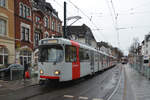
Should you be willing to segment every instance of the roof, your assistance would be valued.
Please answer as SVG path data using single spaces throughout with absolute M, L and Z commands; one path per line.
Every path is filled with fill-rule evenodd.
M 145 38 L 146 42 L 149 41 L 150 41 L 150 34 L 146 35 Z
M 34 1 L 33 6 L 35 8 L 39 9 L 45 13 L 52 14 L 50 13 L 54 13 L 58 18 L 58 12 L 56 12 L 56 11 L 52 6 L 52 5 L 44 0 L 32 0 Z
M 95 39 L 91 30 L 87 25 L 84 24 L 80 26 L 67 26 L 67 31 L 69 34 L 73 34 L 78 36 L 82 38 L 84 38 L 86 34 L 87 35 L 88 35 L 94 39 Z M 89 32 L 89 34 L 86 33 Z

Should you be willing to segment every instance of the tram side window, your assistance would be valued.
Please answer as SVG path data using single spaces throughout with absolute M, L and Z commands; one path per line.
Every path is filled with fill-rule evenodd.
M 77 60 L 76 57 L 77 53 L 76 55 L 77 50 L 76 47 L 72 46 L 66 45 L 65 50 L 65 58 L 66 62 L 75 62 Z
M 89 51 L 85 49 L 81 48 L 79 48 L 79 57 L 80 61 L 85 61 L 89 60 Z
M 95 56 L 95 60 L 97 63 L 99 55 L 97 53 Z

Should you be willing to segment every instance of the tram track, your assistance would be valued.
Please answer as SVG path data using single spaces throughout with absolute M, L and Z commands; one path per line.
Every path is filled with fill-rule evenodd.
M 10 98 L 4 99 L 2 100 L 13 100 L 11 99 L 18 100 L 38 100 L 39 96 L 42 100 L 43 97 L 47 96 L 50 98 L 47 100 L 57 100 L 59 99 L 57 98 L 62 98 L 58 100 L 65 100 L 64 99 L 64 95 L 67 95 L 68 93 L 72 94 L 70 93 L 74 94 L 74 97 L 79 97 L 86 94 L 91 93 L 92 96 L 92 92 L 90 91 L 98 90 L 97 87 L 102 88 L 103 90 L 103 85 L 108 81 L 110 76 L 113 74 L 116 67 L 114 67 L 99 74 L 94 76 L 95 77 L 90 78 L 86 79 L 88 78 L 83 78 L 79 80 L 72 82 L 63 83 L 57 86 L 53 87 L 49 86 L 48 84 L 45 86 L 36 85 L 29 87 L 25 88 L 25 90 L 23 89 L 19 91 L 18 90 L 15 92 L 5 96 L 10 96 Z M 17 95 L 18 96 L 17 98 L 13 98 L 13 95 Z M 23 91 L 23 92 L 27 91 L 27 93 L 25 94 L 20 93 Z M 12 99 L 11 97 L 12 95 Z M 90 85 L 91 84 L 93 85 Z M 79 91 L 81 92 L 78 92 Z
M 86 86 L 86 85 L 83 87 L 82 86 L 81 84 L 86 84 L 86 82 L 89 80 L 84 80 L 79 83 L 78 82 L 76 86 L 76 84 L 73 84 L 73 86 L 65 88 L 65 90 L 64 90 L 61 88 L 60 87 L 59 92 L 57 90 L 56 93 L 58 92 L 59 93 L 61 94 L 53 97 L 52 96 L 50 100 L 57 100 L 57 98 L 59 98 L 63 96 L 64 93 L 65 96 L 65 93 L 70 93 L 71 94 L 71 92 L 73 93 L 72 94 L 76 94 L 72 97 L 79 97 L 87 93 L 93 89 L 97 88 L 98 85 L 100 88 L 102 84 L 103 86 L 103 84 L 109 76 L 110 75 L 106 73 L 102 73 L 101 77 L 103 77 L 103 79 L 98 81 L 96 85 L 95 83 L 94 85 L 89 87 L 85 89 L 83 88 L 86 87 L 89 85 Z M 33 98 L 37 96 L 38 96 L 38 97 L 46 94 L 46 95 L 50 93 L 51 92 L 46 92 L 48 93 L 42 93 L 38 95 L 35 95 L 27 98 L 21 99 L 24 100 L 32 100 L 32 98 Z M 97 78 L 96 77 L 99 77 L 97 76 L 94 78 L 96 79 L 90 80 L 92 81 L 88 84 L 93 83 L 93 81 L 97 80 Z M 84 90 L 79 93 L 74 93 L 77 92 L 78 88 L 80 88 L 80 90 Z M 63 91 L 64 91 L 62 94 L 60 91 L 62 90 Z M 68 91 L 69 90 L 73 90 L 75 91 Z M 111 71 L 107 70 L 109 71 L 109 73 L 113 71 Z M 72 89 L 67 89 L 67 88 L 71 88 Z M 77 86 L 78 84 L 80 86 Z M 74 100 L 76 100 L 75 98 Z
M 124 69 L 121 67 L 120 75 L 119 80 L 115 88 L 116 89 L 113 89 L 110 95 L 105 99 L 103 100 L 111 100 L 111 99 L 115 94 L 119 88 L 120 84 L 121 84 L 122 74 Z M 124 99 L 123 98 L 123 100 L 124 100 Z

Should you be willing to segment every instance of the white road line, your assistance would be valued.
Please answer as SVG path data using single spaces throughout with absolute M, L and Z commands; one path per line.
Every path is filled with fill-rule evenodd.
M 88 100 L 88 97 L 84 97 L 80 96 L 79 99 L 79 100 L 83 99 L 81 100 Z
M 64 95 L 65 98 L 74 98 L 74 96 L 70 95 Z
M 98 98 L 94 98 L 91 100 L 102 100 L 104 99 Z
M 3 86 L 1 85 L 0 85 L 1 88 Z

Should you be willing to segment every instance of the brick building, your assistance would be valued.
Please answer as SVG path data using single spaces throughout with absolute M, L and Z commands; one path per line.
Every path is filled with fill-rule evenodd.
M 15 41 L 16 57 L 16 63 L 21 63 L 19 64 L 25 65 L 25 63 L 31 63 L 32 56 L 33 50 L 33 19 L 32 14 L 33 16 L 32 9 L 32 5 L 30 1 L 31 0 L 14 0 L 14 1 L 15 10 L 14 8 L 15 13 Z
M 34 63 L 37 63 L 38 56 L 37 58 L 38 48 L 37 50 L 39 40 L 44 38 L 51 37 L 53 35 L 57 37 L 61 37 L 62 35 L 62 23 L 58 16 L 58 12 L 55 11 L 55 10 L 50 3 L 49 3 L 44 0 L 32 0 L 32 4 L 33 20 L 33 33 L 34 39 L 33 37 L 34 43 L 34 54 L 33 52 Z
M 0 68 L 5 67 L 7 67 L 8 64 L 11 64 L 15 62 L 15 45 L 14 38 L 15 40 L 14 31 L 14 1 L 12 0 L 0 0 Z
M 62 23 L 58 16 L 58 12 L 52 7 L 52 5 L 44 0 L 14 0 L 15 2 L 15 35 L 16 41 L 15 39 L 16 55 L 16 59 L 17 63 L 19 63 L 23 65 L 26 63 L 37 62 L 37 56 L 38 48 L 37 50 L 39 40 L 44 38 L 51 37 L 52 35 L 60 37 L 62 36 Z

